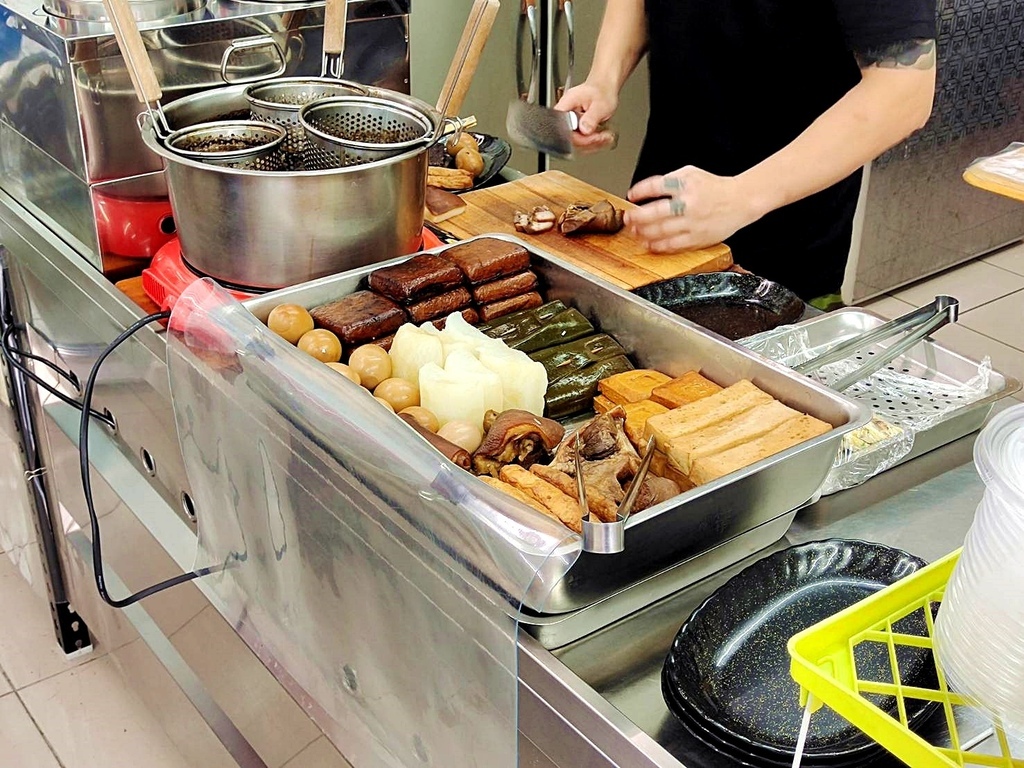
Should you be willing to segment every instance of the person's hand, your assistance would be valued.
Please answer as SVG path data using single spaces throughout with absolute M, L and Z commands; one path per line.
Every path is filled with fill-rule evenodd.
M 587 81 L 566 91 L 553 108 L 560 110 L 576 112 L 579 117 L 579 129 L 573 133 L 572 139 L 575 147 L 583 151 L 610 148 L 617 142 L 617 137 L 614 133 L 603 128 L 604 124 L 612 117 L 618 107 L 618 96 L 614 91 L 600 87 Z
M 717 176 L 692 166 L 688 166 L 664 176 L 652 176 L 637 183 L 626 194 L 630 202 L 643 203 L 637 208 L 626 211 L 624 218 L 625 224 L 633 234 L 645 241 L 650 251 L 664 253 L 695 249 L 720 243 L 738 230 L 764 215 L 757 210 L 737 177 Z

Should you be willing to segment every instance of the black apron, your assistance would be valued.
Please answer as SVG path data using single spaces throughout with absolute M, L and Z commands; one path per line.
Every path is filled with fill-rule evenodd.
M 650 117 L 634 181 L 690 165 L 718 175 L 736 176 L 787 145 L 860 80 L 859 68 L 847 44 L 833 4 L 824 0 L 646 0 L 649 31 Z M 839 291 L 843 280 L 862 174 L 858 171 L 828 189 L 770 213 L 727 239 L 738 265 L 787 286 L 805 300 Z

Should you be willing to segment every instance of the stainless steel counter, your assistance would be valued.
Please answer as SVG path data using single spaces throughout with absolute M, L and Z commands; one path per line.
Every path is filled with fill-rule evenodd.
M 825 498 L 800 512 L 782 542 L 585 638 L 552 652 L 524 632 L 520 632 L 520 765 L 541 768 L 553 766 L 609 766 L 695 768 L 729 764 L 691 739 L 673 720 L 661 698 L 658 675 L 672 637 L 693 608 L 723 582 L 754 559 L 791 544 L 834 536 L 856 537 L 894 545 L 931 560 L 961 545 L 983 488 L 972 466 L 972 435 L 883 474 L 860 487 Z M 97 427 L 91 438 L 93 467 L 109 488 L 109 505 L 129 512 L 138 536 L 104 538 L 107 567 L 134 589 L 167 576 L 167 564 L 190 570 L 196 542 L 193 519 L 178 508 L 188 492 L 171 416 L 162 335 L 148 328 L 111 359 L 112 373 L 104 383 L 96 407 L 109 407 L 119 420 L 116 434 Z M 84 380 L 95 354 L 141 312 L 65 243 L 37 227 L 19 203 L 0 193 L 0 241 L 13 268 L 14 293 L 33 351 L 73 369 Z M 160 655 L 159 647 L 175 634 L 162 609 L 178 600 L 199 600 L 209 606 L 202 579 L 193 587 L 172 590 L 155 599 L 147 642 L 224 743 L 246 739 L 259 749 L 261 736 L 244 723 L 228 728 L 216 720 L 233 711 L 234 701 L 251 695 L 243 687 L 220 696 L 215 672 L 198 659 L 184 664 L 180 658 Z M 38 402 L 33 404 L 45 436 L 46 485 L 54 514 L 69 515 L 85 528 L 77 463 L 77 417 L 66 405 Z M 76 544 L 59 541 L 69 575 L 72 602 L 101 641 L 107 623 L 88 575 L 90 568 Z M 241 653 L 257 656 L 266 669 L 309 713 L 315 703 L 288 687 L 288 674 L 255 638 L 242 636 Z M 215 691 L 219 709 L 203 708 L 204 685 Z M 161 552 L 158 562 L 142 544 L 146 535 Z M 244 755 L 246 748 L 236 744 L 231 754 Z
M 594 751 L 581 761 L 579 745 L 547 738 L 544 747 L 556 746 L 548 761 L 521 763 L 529 766 L 576 765 L 683 766 L 687 768 L 709 768 L 734 764 L 692 738 L 667 709 L 660 690 L 661 668 L 672 639 L 691 611 L 729 578 L 761 557 L 794 544 L 834 537 L 864 539 L 902 548 L 931 562 L 961 545 L 984 489 L 974 468 L 972 454 L 974 434 L 884 473 L 859 487 L 829 496 L 800 512 L 783 541 L 599 632 L 554 652 L 545 651 L 531 638 L 522 637 L 521 679 L 531 690 L 587 734 Z M 527 690 L 521 712 L 523 733 L 544 732 L 544 724 L 533 722 Z

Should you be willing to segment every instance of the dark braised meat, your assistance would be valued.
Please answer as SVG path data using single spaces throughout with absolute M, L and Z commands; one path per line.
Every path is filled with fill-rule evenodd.
M 621 230 L 624 224 L 623 215 L 625 211 L 615 208 L 607 199 L 593 204 L 579 203 L 570 204 L 557 220 L 561 234 L 570 235 L 591 233 L 604 234 L 614 234 Z

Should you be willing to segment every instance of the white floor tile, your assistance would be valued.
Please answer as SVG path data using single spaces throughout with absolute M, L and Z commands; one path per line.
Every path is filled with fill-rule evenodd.
M 1024 275 L 1024 244 L 1019 244 L 1007 248 L 984 258 L 983 261 L 1001 268 L 1015 273 L 1020 275 Z
M 1024 351 L 1024 291 L 1019 291 L 965 313 L 960 319 L 961 324 L 1014 348 Z
M 961 312 L 965 312 L 1024 288 L 1024 275 L 1016 275 L 984 261 L 975 261 L 958 267 L 894 293 L 894 297 L 917 306 L 921 306 L 930 302 L 938 295 L 949 295 L 959 300 Z
M 279 768 L 322 735 L 320 731 L 216 610 L 209 606 L 172 636 L 172 641 L 188 664 L 205 683 L 210 694 L 270 767 Z
M 14 694 L 0 696 L 0 763 L 0 768 L 60 768 L 58 762 L 26 711 L 18 697 Z
M 175 748 L 166 734 L 140 700 L 126 688 L 110 657 L 102 657 L 80 667 L 42 681 L 20 691 L 19 695 L 65 768 L 133 768 L 144 765 L 148 768 L 191 768 L 190 764 Z
M 178 574 L 182 571 L 131 510 L 123 502 L 100 522 L 101 538 L 105 562 L 131 590 L 138 590 Z M 181 584 L 145 599 L 144 606 L 166 635 L 173 634 L 210 603 L 193 584 Z M 88 581 L 92 581 L 91 566 L 88 570 Z M 95 593 L 95 585 L 88 585 L 90 589 Z
M 889 295 L 873 299 L 861 305 L 863 309 L 873 312 L 887 319 L 892 319 L 900 316 L 916 308 L 916 306 Z
M 935 335 L 936 340 L 945 347 L 964 356 L 980 361 L 986 357 L 990 358 L 993 369 L 1004 375 L 1008 375 L 1024 382 L 1024 352 L 1013 348 L 958 323 L 942 327 Z
M 352 768 L 351 764 L 344 758 L 326 737 L 320 737 L 300 753 L 286 763 L 284 768 Z
M 6 677 L 6 676 L 3 672 L 0 668 L 0 697 L 12 691 L 13 690 Z
M 0 603 L 11 620 L 4 622 L 4 629 L 0 634 L 0 665 L 4 670 L 15 689 L 19 690 L 28 685 L 68 670 L 89 660 L 89 656 L 69 661 L 57 644 L 47 603 L 36 594 L 7 557 L 0 557 Z
M 205 768 L 236 768 L 236 763 L 164 667 L 142 640 L 137 640 L 111 653 L 111 657 L 134 694 L 140 698 L 189 765 Z

